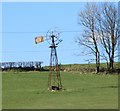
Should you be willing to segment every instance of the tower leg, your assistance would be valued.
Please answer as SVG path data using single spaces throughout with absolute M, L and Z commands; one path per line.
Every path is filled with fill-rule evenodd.
M 50 59 L 49 74 L 48 81 L 48 89 L 51 90 L 58 90 L 62 89 L 62 86 L 60 74 L 60 66 L 58 65 L 58 61 L 56 49 L 56 46 L 50 46 L 51 50 Z

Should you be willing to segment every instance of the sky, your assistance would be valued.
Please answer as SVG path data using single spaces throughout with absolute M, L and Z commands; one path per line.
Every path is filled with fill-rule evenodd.
M 60 37 L 63 41 L 61 42 L 57 48 L 58 58 L 59 63 L 64 64 L 75 64 L 88 63 L 85 61 L 92 57 L 88 55 L 84 56 L 80 56 L 84 54 L 81 54 L 82 50 L 87 50 L 80 47 L 75 43 L 75 39 L 77 36 L 81 36 L 82 32 L 83 32 L 82 28 L 78 23 L 78 15 L 80 11 L 84 9 L 85 2 L 10 2 L 3 2 L 2 5 L 2 51 L 0 51 L 1 54 L 2 52 L 2 62 L 8 62 L 29 61 L 43 61 L 43 66 L 49 65 L 50 54 L 50 50 L 49 45 L 47 41 L 42 42 L 44 43 L 35 44 L 35 37 L 38 36 L 46 36 L 46 35 L 48 31 L 56 28 L 57 31 L 60 32 Z

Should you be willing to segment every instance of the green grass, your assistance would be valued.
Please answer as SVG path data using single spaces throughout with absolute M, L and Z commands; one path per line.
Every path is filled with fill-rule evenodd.
M 9 72 L 5 72 L 2 74 L 3 88 L 3 102 L 2 100 L 3 109 L 117 109 L 118 107 L 118 76 L 116 75 L 90 74 L 86 74 L 72 73 L 62 72 L 61 75 L 63 86 L 65 90 L 56 92 L 51 92 L 47 90 L 47 84 L 48 72 L 19 72 L 15 73 Z
M 0 71 L 0 110 L 2 110 L 2 73 Z

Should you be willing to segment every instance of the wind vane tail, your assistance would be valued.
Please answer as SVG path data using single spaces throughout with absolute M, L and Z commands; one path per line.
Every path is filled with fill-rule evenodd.
M 44 42 L 44 36 L 39 36 L 35 38 L 35 43 L 37 44 L 43 42 Z

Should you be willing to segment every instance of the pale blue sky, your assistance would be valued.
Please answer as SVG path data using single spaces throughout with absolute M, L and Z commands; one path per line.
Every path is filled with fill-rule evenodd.
M 82 34 L 82 28 L 78 23 L 78 14 L 82 9 L 83 11 L 84 5 L 87 3 L 81 2 L 75 2 L 77 3 L 71 2 L 66 3 L 64 2 L 57 3 L 53 2 L 45 2 L 47 3 L 41 2 L 15 2 L 8 3 L 3 2 L 2 5 L 2 18 L 3 22 L 2 27 L 3 34 L 2 41 L 2 60 L 3 62 L 16 61 L 43 61 L 43 65 L 49 65 L 50 52 L 49 45 L 46 41 L 42 43 L 36 45 L 34 39 L 36 36 L 41 35 L 46 35 L 47 31 L 51 28 L 58 27 L 58 31 L 81 31 L 79 32 L 62 32 L 60 36 L 60 37 L 63 41 L 59 46 L 57 49 L 59 61 L 59 63 L 64 64 L 82 63 L 86 63 L 85 59 L 91 58 L 89 55 L 84 57 L 82 56 L 77 56 L 77 54 L 81 54 L 81 50 L 85 50 L 80 48 L 75 42 L 75 37 Z

